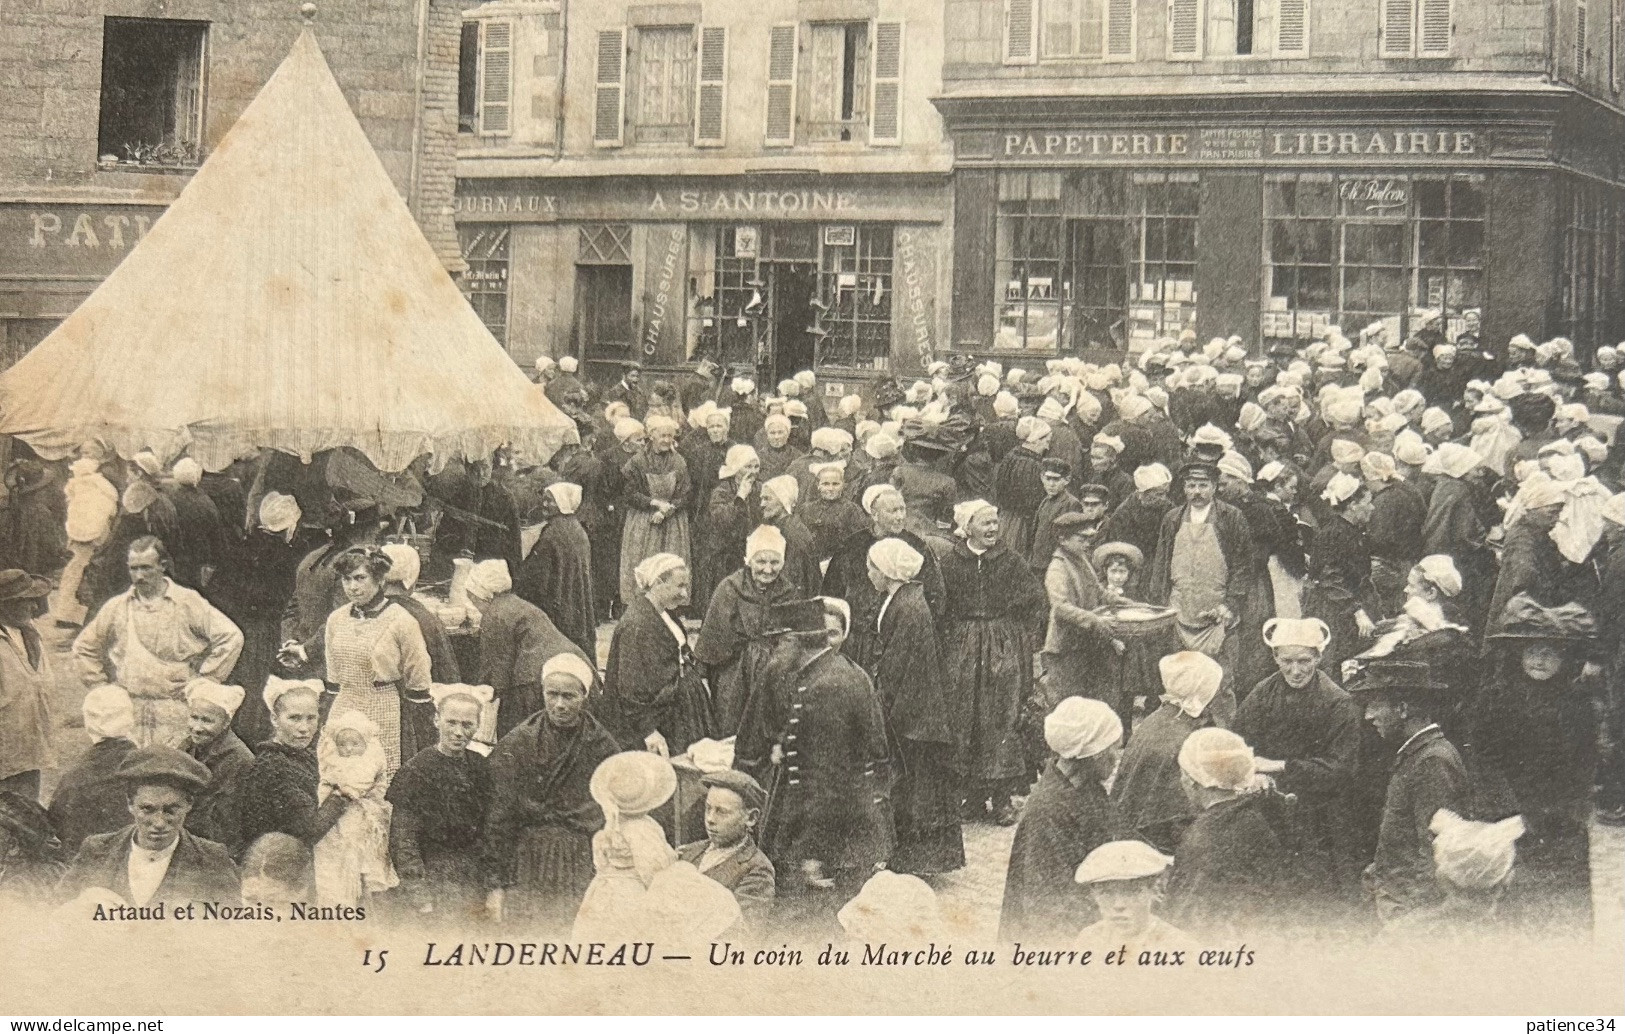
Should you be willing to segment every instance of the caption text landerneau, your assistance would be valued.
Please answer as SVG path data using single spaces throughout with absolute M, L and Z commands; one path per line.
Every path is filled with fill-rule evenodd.
M 750 949 L 725 942 L 711 944 L 705 961 L 712 966 L 794 967 L 803 965 L 914 968 L 972 966 L 1061 967 L 1081 966 L 1167 968 L 1246 968 L 1255 964 L 1256 952 L 1244 944 L 1232 949 L 1180 951 L 1153 950 L 1133 951 L 1125 945 L 1101 952 L 1086 950 L 1036 950 L 1017 942 L 1011 950 L 974 949 L 959 951 L 951 945 L 899 948 L 885 943 L 843 947 L 828 945 L 816 953 L 789 947 Z M 498 942 L 427 943 L 422 965 L 435 967 L 576 965 L 617 967 L 649 965 L 657 956 L 661 961 L 695 961 L 691 955 L 658 954 L 653 942 L 602 943 Z

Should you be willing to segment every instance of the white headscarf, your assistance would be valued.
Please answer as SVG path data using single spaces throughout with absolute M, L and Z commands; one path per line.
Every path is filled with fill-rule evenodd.
M 761 490 L 764 494 L 773 496 L 786 513 L 792 513 L 799 499 L 799 483 L 793 475 L 780 475 L 762 483 Z
M 115 685 L 105 685 L 89 690 L 81 704 L 85 730 L 94 744 L 107 739 L 130 738 L 134 725 L 134 710 L 132 700 L 124 689 Z
M 398 543 L 388 543 L 381 547 L 382 552 L 391 560 L 391 566 L 385 578 L 385 582 L 396 582 L 409 591 L 414 587 L 420 575 L 421 558 L 417 550 L 410 546 Z
M 786 538 L 776 526 L 764 524 L 756 528 L 746 539 L 744 558 L 748 561 L 763 552 L 774 554 L 783 559 L 786 554 Z
M 199 677 L 191 680 L 184 686 L 184 693 L 187 704 L 192 705 L 201 702 L 218 708 L 225 713 L 228 718 L 234 716 L 245 697 L 245 691 L 240 687 L 220 684 L 211 679 Z
M 1513 871 L 1516 855 L 1515 842 L 1525 833 L 1525 824 L 1521 816 L 1513 816 L 1495 823 L 1486 823 L 1466 820 L 1449 809 L 1439 809 L 1432 818 L 1429 828 L 1434 834 L 1433 851 L 1436 870 L 1439 876 L 1456 887 L 1468 890 L 1489 890 L 1503 883 Z
M 200 483 L 203 472 L 201 464 L 196 460 L 190 457 L 184 457 L 176 461 L 171 470 L 171 474 L 178 483 L 185 486 L 196 486 Z
M 583 690 L 590 690 L 594 683 L 597 674 L 593 667 L 575 653 L 567 650 L 554 655 L 545 662 L 542 669 L 542 677 L 544 681 L 549 675 L 560 674 L 567 675 L 579 683 Z
M 496 596 L 511 590 L 513 585 L 507 562 L 501 559 L 489 559 L 477 562 L 469 573 L 466 587 L 469 595 L 482 600 L 490 600 Z
M 884 576 L 893 581 L 906 582 L 913 580 L 923 567 L 924 556 L 899 538 L 886 538 L 873 543 L 868 552 L 868 559 Z
M 1224 668 L 1209 655 L 1196 651 L 1183 651 L 1165 656 L 1158 662 L 1160 676 L 1165 690 L 1164 700 L 1176 706 L 1190 717 L 1196 718 L 1202 715 L 1221 687 L 1224 675 Z
M 1045 741 L 1050 750 L 1063 759 L 1087 759 L 1097 755 L 1120 742 L 1123 735 L 1122 721 L 1110 706 L 1099 700 L 1074 696 L 1064 699 L 1044 720 Z
M 634 569 L 634 579 L 639 591 L 646 592 L 671 572 L 687 566 L 682 557 L 669 553 L 657 553 L 640 562 Z
M 1178 754 L 1178 763 L 1182 772 L 1200 786 L 1235 791 L 1247 790 L 1253 783 L 1256 775 L 1255 754 L 1240 736 L 1223 728 L 1204 728 L 1191 733 L 1182 744 Z
M 295 497 L 272 490 L 266 493 L 261 499 L 258 513 L 260 526 L 269 533 L 287 535 L 290 539 L 297 528 L 303 513 Z
M 552 498 L 562 515 L 571 515 L 576 513 L 582 501 L 583 493 L 581 486 L 567 482 L 557 482 L 544 489 Z
M 953 508 L 953 517 L 955 525 L 955 534 L 961 538 L 967 537 L 969 524 L 980 513 L 989 510 L 997 512 L 997 508 L 991 503 L 982 499 L 975 499 L 956 504 Z

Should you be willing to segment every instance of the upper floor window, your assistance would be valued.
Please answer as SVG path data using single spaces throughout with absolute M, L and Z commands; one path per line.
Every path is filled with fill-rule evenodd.
M 464 22 L 460 41 L 458 105 L 459 132 L 474 133 L 484 137 L 509 137 L 513 135 L 514 57 L 515 21 L 507 19 L 489 18 Z
M 480 49 L 480 22 L 467 21 L 461 27 L 458 74 L 458 130 L 462 133 L 475 133 L 478 128 L 479 102 L 479 86 L 478 65 Z
M 1308 57 L 1309 0 L 1168 0 L 1167 58 L 1175 62 L 1228 57 L 1263 56 L 1281 58 Z
M 203 99 L 208 22 L 107 17 L 104 26 L 98 138 L 98 152 L 102 162 L 157 167 L 191 167 L 200 161 L 204 104 Z
M 1135 0 L 1044 0 L 1042 7 L 1041 55 L 1043 59 L 1125 61 L 1135 57 Z
M 618 147 L 630 140 L 635 143 L 691 143 L 695 146 L 720 146 L 724 143 L 728 52 L 727 28 L 718 26 L 662 25 L 607 29 L 598 31 L 593 119 L 595 146 Z
M 771 147 L 789 146 L 801 141 L 817 143 L 848 142 L 893 146 L 901 142 L 901 93 L 903 50 L 903 25 L 899 22 L 853 21 L 774 25 L 769 34 L 765 144 Z
M 1380 53 L 1381 57 L 1450 57 L 1453 32 L 1452 0 L 1381 0 Z

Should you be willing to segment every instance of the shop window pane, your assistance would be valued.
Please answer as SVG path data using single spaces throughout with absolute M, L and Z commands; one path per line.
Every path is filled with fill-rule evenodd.
M 1453 222 L 1451 226 L 1449 245 L 1449 261 L 1452 266 L 1477 266 L 1481 264 L 1483 245 L 1483 224 L 1476 222 Z
M 1371 247 L 1371 232 L 1374 228 L 1366 224 L 1348 224 L 1344 231 L 1343 260 L 1345 264 L 1353 264 L 1364 265 L 1370 263 Z
M 1330 267 L 1306 266 L 1299 270 L 1299 288 L 1295 308 L 1318 310 L 1331 310 L 1335 304 L 1334 270 Z
M 1418 226 L 1420 264 L 1424 266 L 1439 266 L 1447 264 L 1447 248 L 1451 225 L 1442 221 L 1424 221 Z
M 1370 307 L 1374 310 L 1397 314 L 1404 312 L 1407 307 L 1406 290 L 1406 280 L 1403 270 L 1377 268 L 1370 271 L 1371 294 L 1370 299 Z
M 1376 265 L 1400 266 L 1404 264 L 1408 257 L 1408 249 L 1407 244 L 1409 237 L 1406 226 L 1402 224 L 1382 224 L 1371 226 L 1371 244 L 1370 261 Z
M 1423 219 L 1443 219 L 1448 215 L 1447 198 L 1447 180 L 1443 178 L 1419 178 L 1413 181 L 1413 191 L 1415 195 L 1418 213 Z
M 1144 249 L 1144 259 L 1148 262 L 1160 262 L 1167 257 L 1167 242 L 1168 226 L 1165 221 L 1158 219 L 1149 219 L 1145 226 Z
M 1284 221 L 1275 221 L 1270 224 L 1270 257 L 1276 265 L 1288 265 L 1298 261 L 1299 253 L 1297 238 L 1294 232 L 1294 224 Z
M 1196 252 L 1196 223 L 1194 219 L 1172 219 L 1167 222 L 1167 253 L 1170 260 L 1177 259 L 1194 260 Z
M 1329 175 L 1323 179 L 1304 176 L 1299 178 L 1296 201 L 1296 211 L 1299 216 L 1331 216 L 1337 213 L 1337 199 L 1335 185 Z
M 1343 281 L 1343 300 L 1342 309 L 1347 310 L 1364 310 L 1370 308 L 1370 270 L 1359 267 L 1349 267 L 1344 270 Z
M 1456 177 L 1451 182 L 1450 198 L 1451 216 L 1456 219 L 1481 219 L 1485 217 L 1486 205 L 1484 185 L 1481 177 Z
M 1295 214 L 1296 181 L 1291 179 L 1266 180 L 1264 187 L 1264 209 L 1266 217 L 1281 217 Z

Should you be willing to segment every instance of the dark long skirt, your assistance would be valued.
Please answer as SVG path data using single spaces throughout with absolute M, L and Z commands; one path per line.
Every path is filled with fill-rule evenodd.
M 236 621 L 243 635 L 243 648 L 229 681 L 245 690 L 245 697 L 232 722 L 233 731 L 247 744 L 259 744 L 271 738 L 272 729 L 269 713 L 263 701 L 263 692 L 268 676 L 276 670 L 276 657 L 280 636 L 280 622 L 274 617 L 255 617 Z
M 1033 691 L 1032 648 L 1028 637 L 1015 621 L 1000 619 L 975 619 L 950 622 L 943 632 L 944 664 L 949 674 L 950 727 L 954 730 L 957 752 L 955 767 L 966 774 L 967 787 L 1017 783 L 1027 775 L 1019 721 L 1021 707 Z
M 557 826 L 540 826 L 527 829 L 520 835 L 516 848 L 516 883 L 506 889 L 504 896 L 504 923 L 522 925 L 525 930 L 539 932 L 567 932 L 573 923 L 582 900 L 595 874 L 592 854 L 591 835 Z
M 921 875 L 946 872 L 962 868 L 966 863 L 959 811 L 961 795 L 958 777 L 947 764 L 949 747 L 939 744 L 925 744 L 904 740 L 898 747 L 901 763 L 892 795 L 896 844 L 889 866 L 894 871 Z

